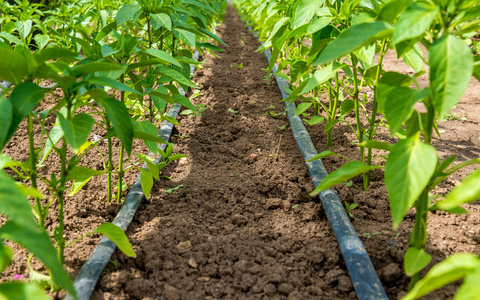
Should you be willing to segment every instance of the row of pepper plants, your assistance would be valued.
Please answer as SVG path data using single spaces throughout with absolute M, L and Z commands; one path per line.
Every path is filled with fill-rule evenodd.
M 0 229 L 0 271 L 4 271 L 12 262 L 13 250 L 3 242 L 8 240 L 18 243 L 31 253 L 28 263 L 30 283 L 17 281 L 0 284 L 0 295 L 10 298 L 46 299 L 43 289 L 50 288 L 51 292 L 64 289 L 74 296 L 75 291 L 70 277 L 63 267 L 65 248 L 79 240 L 69 241 L 64 224 L 64 205 L 66 198 L 74 195 L 94 176 L 107 176 L 108 202 L 113 201 L 115 188 L 112 174 L 118 174 L 116 201 L 120 203 L 123 189 L 122 177 L 127 170 L 140 169 L 142 189 L 148 199 L 154 180 L 159 178 L 159 171 L 169 163 L 185 155 L 172 154 L 172 146 L 157 136 L 157 125 L 166 120 L 178 125 L 177 121 L 166 114 L 168 106 L 177 103 L 194 111 L 198 110 L 188 98 L 179 94 L 179 88 L 197 87 L 190 79 L 190 64 L 200 64 L 193 58 L 193 52 L 219 51 L 218 42 L 224 43 L 211 31 L 215 22 L 219 21 L 226 4 L 223 0 L 139 0 L 135 2 L 113 1 L 43 1 L 37 4 L 17 0 L 15 6 L 0 0 L 0 80 L 11 83 L 12 87 L 4 91 L 0 98 L 0 150 L 6 146 L 23 121 L 27 124 L 29 140 L 29 160 L 20 161 L 0 153 L 0 211 L 6 218 Z M 136 256 L 123 231 L 111 223 L 104 223 L 92 232 L 84 233 L 83 237 L 96 233 L 106 235 L 128 256 Z M 98 142 L 105 139 L 108 144 L 108 153 L 100 153 L 104 159 L 104 170 L 96 170 L 81 165 L 82 158 L 98 149 Z M 133 139 L 142 139 L 150 152 L 161 157 L 159 164 L 150 156 L 140 153 L 132 156 Z M 40 172 L 47 158 L 53 154 L 60 165 L 60 171 L 46 176 Z M 58 224 L 50 237 L 44 225 L 52 206 L 58 210 Z M 48 271 L 48 276 L 30 268 L 31 257 L 36 257 Z M 48 110 L 38 111 L 37 107 L 48 97 L 56 97 L 55 105 Z M 118 163 L 113 162 L 113 147 L 115 138 L 120 141 L 120 157 Z M 101 138 L 91 139 L 93 125 L 101 127 L 103 131 Z M 53 127 L 46 127 L 46 119 L 53 115 L 56 120 Z M 43 195 L 38 190 L 39 182 L 47 187 L 48 194 Z M 39 124 L 42 130 L 35 135 L 34 124 Z M 164 152 L 159 148 L 159 144 L 168 144 Z M 147 169 L 140 168 L 140 163 L 146 163 Z
M 246 21 L 254 27 L 263 42 L 258 52 L 270 48 L 273 54 L 267 71 L 278 65 L 277 75 L 289 81 L 291 94 L 284 101 L 298 101 L 296 115 L 303 115 L 305 122 L 311 125 L 323 123 L 327 137 L 327 147 L 332 147 L 332 128 L 339 123 L 349 125 L 358 142 L 359 161 L 350 160 L 340 168 L 332 172 L 310 195 L 314 196 L 328 188 L 362 174 L 365 191 L 369 187 L 370 171 L 382 168 L 389 197 L 394 230 L 398 228 L 410 208 L 415 207 L 415 220 L 409 247 L 404 258 L 405 275 L 411 276 L 409 292 L 403 299 L 415 299 L 451 282 L 464 278 L 464 282 L 456 294 L 456 299 L 473 299 L 479 291 L 480 257 L 467 253 L 453 255 L 436 265 L 421 279 L 420 273 L 431 262 L 431 256 L 425 252 L 428 212 L 438 210 L 458 214 L 469 213 L 461 205 L 480 199 L 480 168 L 473 172 L 446 195 L 433 195 L 432 190 L 452 174 L 466 166 L 480 163 L 480 158 L 455 164 L 455 155 L 441 160 L 432 144 L 435 132 L 440 136 L 437 125 L 460 100 L 473 76 L 480 80 L 480 46 L 478 42 L 480 26 L 480 4 L 475 0 L 343 0 L 277 0 L 271 1 L 249 0 L 235 0 L 234 4 Z M 387 51 L 395 51 L 398 57 L 415 71 L 413 75 L 383 71 L 383 61 Z M 379 126 L 385 126 L 396 140 L 394 144 L 376 139 Z M 429 86 L 424 88 L 419 85 L 417 79 L 428 71 Z M 311 160 L 338 154 L 326 149 Z M 353 113 L 355 120 L 352 125 L 344 117 Z M 373 149 L 383 150 L 388 154 L 374 155 Z M 416 110 L 416 103 L 423 103 L 423 110 Z M 313 113 L 310 118 L 304 118 L 308 109 Z

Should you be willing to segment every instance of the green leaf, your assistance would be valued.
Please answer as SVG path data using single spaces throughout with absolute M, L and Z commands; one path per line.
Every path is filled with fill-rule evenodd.
M 78 114 L 74 116 L 72 120 L 66 120 L 62 114 L 57 114 L 58 117 L 67 142 L 70 146 L 71 150 L 77 155 L 82 146 L 86 141 L 92 129 L 92 127 L 95 121 L 92 117 L 87 114 Z
M 309 35 L 317 32 L 326 27 L 334 18 L 332 17 L 325 17 L 321 18 L 316 18 L 310 23 L 306 33 L 306 35 Z
M 52 129 L 49 134 L 45 144 L 44 151 L 43 155 L 41 159 L 38 163 L 37 166 L 39 166 L 43 164 L 46 159 L 53 149 L 53 148 L 63 136 L 65 134 L 64 133 L 61 126 L 57 125 L 52 128 Z
M 9 247 L 3 244 L 3 242 L 0 242 L 0 272 L 2 272 L 11 264 L 13 256 L 13 250 Z
M 49 40 L 49 36 L 45 35 L 37 34 L 39 35 L 35 35 L 34 38 L 35 41 L 39 50 L 43 49 L 47 44 Z
M 349 113 L 354 110 L 355 104 L 356 103 L 352 100 L 350 99 L 346 99 L 342 101 L 340 107 L 340 115 L 344 116 L 345 115 Z
M 402 14 L 399 19 L 395 27 L 395 31 L 393 35 L 393 43 L 397 44 L 403 41 L 421 36 L 425 33 L 430 26 L 434 20 L 438 12 L 438 7 L 434 3 L 425 1 L 416 1 L 411 4 Z
M 318 86 L 324 83 L 328 80 L 332 78 L 335 74 L 335 73 L 343 66 L 337 63 L 333 63 L 319 70 L 315 71 L 312 77 L 304 81 L 287 97 L 282 101 L 295 101 L 299 96 L 309 92 Z
M 92 84 L 96 84 L 104 86 L 109 86 L 121 91 L 133 93 L 140 95 L 144 95 L 143 94 L 136 90 L 118 81 L 109 78 L 107 77 L 97 76 L 95 77 L 91 77 L 87 79 L 88 82 Z
M 332 156 L 336 156 L 345 157 L 341 155 L 329 150 L 326 150 L 322 152 L 317 154 L 313 157 L 307 160 L 307 162 L 309 162 L 324 158 L 325 157 Z
M 130 20 L 134 21 L 133 20 L 133 18 L 141 9 L 141 7 L 137 5 L 129 4 L 124 4 L 118 11 L 115 19 L 116 19 L 117 26 L 121 25 L 126 22 Z
M 413 1 L 411 0 L 393 0 L 387 3 L 382 7 L 378 16 L 378 20 L 388 22 L 386 23 L 394 24 L 399 14 L 403 12 L 406 7 Z
M 412 89 L 405 87 L 396 87 L 391 89 L 386 102 L 384 105 L 385 113 L 389 126 L 391 137 L 400 129 L 402 125 L 408 118 L 412 113 L 414 104 L 420 100 L 424 98 L 428 97 L 429 91 L 428 89 L 420 90 Z
M 432 98 L 432 102 L 437 113 L 438 119 L 443 119 L 446 115 L 459 101 L 467 87 L 473 72 L 473 55 L 468 46 L 461 40 L 449 34 L 435 41 L 431 46 L 429 55 L 430 73 L 430 87 Z
M 176 155 L 172 155 L 168 157 L 168 160 L 169 162 L 180 159 L 181 158 L 187 157 L 187 155 L 183 154 L 174 154 Z
M 480 264 L 477 264 L 477 268 L 472 272 L 466 276 L 463 282 L 463 283 L 457 291 L 454 297 L 454 300 L 475 299 L 480 293 L 480 284 L 479 286 L 480 278 Z
M 323 122 L 326 119 L 323 117 L 317 116 L 313 116 L 308 123 L 308 125 L 315 125 Z
M 294 116 L 297 116 L 303 113 L 304 112 L 313 105 L 313 102 L 305 102 L 301 103 L 297 106 L 296 111 Z
M 24 39 L 30 34 L 32 27 L 32 20 L 27 20 L 25 21 L 16 21 L 15 24 L 18 31 L 21 37 Z
M 95 38 L 95 41 L 99 41 L 106 37 L 109 33 L 113 31 L 116 27 L 117 26 L 116 21 L 113 22 L 108 24 L 101 29 L 98 33 Z
M 177 37 L 188 45 L 192 47 L 195 47 L 196 43 L 196 37 L 195 33 L 182 29 L 176 28 L 178 29 L 173 29 L 173 32 Z
M 367 140 L 360 143 L 359 142 L 358 146 L 368 148 L 375 149 L 379 149 L 389 151 L 391 151 L 392 147 L 392 146 L 390 143 L 377 141 L 375 140 Z
M 159 170 L 154 162 L 154 159 L 147 155 L 142 153 L 137 153 L 136 156 L 142 161 L 146 164 L 148 169 L 155 180 L 159 180 Z
M 377 88 L 377 100 L 379 108 L 379 112 L 384 112 L 385 108 L 385 103 L 389 100 L 390 96 L 395 94 L 395 90 L 399 87 L 404 87 L 408 88 L 412 83 L 412 79 L 408 76 L 404 74 L 393 72 L 386 72 L 379 81 Z
M 175 103 L 179 103 L 180 104 L 184 107 L 188 108 L 194 111 L 197 111 L 198 108 L 192 104 L 190 100 L 184 96 L 180 95 L 173 95 L 173 99 Z
M 1 153 L 0 154 L 0 170 L 7 168 L 11 168 L 17 166 L 17 167 L 21 167 L 22 165 L 22 163 L 18 161 L 13 160 L 12 158 L 5 154 Z
M 123 71 L 127 68 L 118 64 L 111 63 L 102 61 L 96 61 L 94 62 L 87 63 L 79 65 L 78 65 L 72 68 L 72 72 L 74 76 L 78 76 L 84 74 L 88 74 L 97 72 L 116 71 Z
M 363 23 L 349 28 L 343 31 L 335 40 L 325 47 L 314 64 L 315 65 L 328 63 L 344 56 L 356 50 L 377 40 L 380 40 L 388 38 L 393 34 L 393 27 L 386 22 L 378 22 L 367 23 Z
M 162 74 L 173 79 L 179 83 L 189 87 L 195 88 L 199 88 L 188 79 L 180 73 L 179 72 L 167 67 L 163 66 L 158 66 L 160 67 L 156 67 L 155 72 Z
M 147 49 L 144 51 L 145 53 L 160 59 L 163 63 L 168 63 L 181 67 L 181 64 L 170 54 L 161 50 L 155 49 L 151 48 L 153 49 Z
M 436 203 L 431 209 L 448 210 L 459 206 L 463 204 L 473 202 L 479 200 L 480 196 L 480 168 L 471 173 L 461 182 L 461 184 L 455 187 L 446 195 L 445 199 Z
M 423 54 L 421 49 L 419 45 L 415 44 L 416 45 L 403 56 L 403 59 L 406 64 L 414 69 L 417 73 L 423 70 L 423 63 L 424 65 L 423 58 Z
M 2 97 L 0 97 L 0 111 L 2 112 L 0 115 L 0 151 L 1 151 L 7 142 L 6 138 L 8 135 L 9 130 L 11 122 L 12 122 L 12 111 L 13 109 L 10 101 Z
M 123 253 L 129 257 L 137 257 L 126 235 L 123 230 L 119 227 L 109 222 L 101 224 L 95 231 L 91 233 L 98 233 L 104 235 L 117 245 L 117 246 Z
M 368 68 L 374 65 L 374 61 L 376 45 L 374 44 L 370 44 L 361 47 L 353 52 L 357 57 L 360 60 L 367 65 L 367 69 Z
M 20 54 L 15 52 L 11 49 L 0 47 L 0 57 L 8 57 L 8 59 L 0 59 L 0 79 L 7 81 L 15 85 L 17 85 L 21 83 L 23 77 L 27 74 L 28 70 L 27 62 L 24 57 Z
M 134 133 L 134 137 L 138 139 L 140 139 L 144 141 L 149 141 L 162 144 L 170 144 L 164 140 L 156 135 L 153 135 L 147 132 L 138 130 L 135 130 Z
M 410 247 L 405 254 L 404 265 L 405 270 L 405 274 L 410 277 L 424 269 L 431 261 L 431 256 L 424 251 L 424 249 L 418 249 L 414 247 Z
M 35 284 L 43 290 L 50 288 L 50 292 L 58 292 L 60 289 L 58 285 L 52 277 L 47 275 L 42 274 L 30 268 L 29 271 L 29 278 L 30 282 Z
M 216 35 L 209 31 L 204 28 L 198 28 L 199 32 L 206 34 L 205 35 L 210 37 L 222 44 L 226 46 L 228 45 Z M 198 46 L 198 41 L 197 44 Z
M 34 53 L 35 60 L 40 64 L 54 59 L 67 58 L 73 58 L 78 56 L 79 54 L 71 51 L 69 49 L 56 46 L 53 46 Z
M 154 183 L 154 179 L 152 175 L 149 170 L 141 169 L 140 168 L 141 173 L 140 178 L 142 189 L 145 195 L 145 198 L 148 199 L 152 188 Z
M 402 300 L 411 300 L 416 299 L 446 285 L 456 281 L 474 272 L 476 268 L 479 268 L 480 264 L 480 259 L 472 253 L 461 253 L 459 254 L 455 254 L 432 267 L 430 271 L 419 281 L 417 283 L 408 294 L 403 297 Z
M 9 199 L 9 201 L 0 201 L 0 212 L 8 217 L 9 220 L 0 228 L 0 234 L 1 238 L 10 240 L 18 243 L 22 245 L 44 263 L 51 271 L 56 281 L 71 294 L 75 294 L 74 288 L 69 275 L 63 268 L 56 256 L 56 251 L 51 242 L 50 238 L 44 229 L 35 223 L 29 202 L 20 192 L 12 179 L 2 172 L 0 172 L 0 199 Z
M 24 45 L 26 44 L 15 36 L 7 32 L 3 31 L 4 32 L 0 32 L 0 37 L 9 42 L 14 44 L 26 46 Z
M 90 181 L 93 176 L 98 176 L 103 174 L 107 171 L 100 170 L 96 170 L 85 167 L 79 166 L 75 166 L 73 169 L 69 170 L 67 176 L 66 180 L 68 181 L 73 180 L 72 187 L 70 192 L 68 196 L 72 196 L 78 192 L 84 185 Z
M 393 147 L 387 159 L 385 167 L 385 182 L 389 197 L 391 207 L 393 223 L 395 230 L 399 226 L 405 215 L 426 187 L 435 171 L 438 159 L 435 148 L 430 145 L 424 143 L 420 140 L 419 133 L 407 139 L 397 142 Z
M 152 14 L 152 26 L 155 31 L 161 27 L 163 27 L 169 30 L 170 32 L 172 29 L 172 21 L 169 15 L 168 15 L 164 13 L 161 13 L 157 14 Z
M 292 23 L 293 29 L 297 28 L 301 26 L 310 22 L 317 11 L 317 9 L 319 6 L 319 0 L 301 0 L 296 2 L 296 6 L 294 6 L 293 18 Z
M 10 101 L 12 105 L 12 119 L 11 124 L 6 137 L 4 141 L 8 141 L 12 137 L 21 121 L 32 111 L 42 98 L 45 92 L 45 90 L 30 82 L 25 82 L 15 87 L 15 88 L 10 96 Z
M 156 126 L 149 121 L 143 121 L 139 122 L 135 121 L 134 124 L 135 130 L 144 132 L 152 136 L 157 136 L 157 130 Z M 158 145 L 156 141 L 152 141 L 144 140 L 144 142 L 147 148 L 153 153 L 158 153 Z
M 0 284 L 0 299 L 26 299 L 47 300 L 51 299 L 36 285 L 31 283 L 19 282 L 9 282 Z
M 360 162 L 356 161 L 351 161 L 353 162 L 349 162 L 331 173 L 326 177 L 323 180 L 309 195 L 313 197 L 316 196 L 321 192 L 340 183 L 355 177 L 359 175 L 375 169 L 379 169 L 381 167 L 366 165 Z
M 198 47 L 204 48 L 208 49 L 212 51 L 223 52 L 225 52 L 225 50 L 221 48 L 216 46 L 209 43 L 205 43 L 197 42 L 196 44 L 198 50 Z
M 128 155 L 130 155 L 132 150 L 134 132 L 133 127 L 131 121 L 129 112 L 125 104 L 115 99 L 108 98 L 106 99 L 97 99 L 105 109 L 105 112 L 113 127 L 118 138 L 121 140 L 122 144 Z

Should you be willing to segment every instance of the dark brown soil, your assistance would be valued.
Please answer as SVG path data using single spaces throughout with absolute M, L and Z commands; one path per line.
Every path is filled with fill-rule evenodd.
M 228 8 L 224 23 L 218 27 L 218 34 L 229 46 L 219 59 L 208 55 L 202 68 L 196 72 L 195 79 L 203 95 L 193 100 L 197 104 L 211 106 L 198 118 L 182 117 L 173 138 L 175 152 L 187 154 L 188 158 L 176 162 L 162 171 L 170 180 L 163 179 L 156 183 L 149 200 L 143 202 L 127 232 L 138 256 L 131 260 L 117 251 L 112 258 L 118 266 L 109 263 L 91 299 L 357 299 L 334 236 L 319 201 L 308 196 L 313 187 L 307 170 L 290 130 L 276 83 L 265 79 L 266 60 L 263 54 L 254 52 L 259 46 L 232 8 Z M 388 201 L 381 171 L 373 173 L 371 187 L 366 192 L 361 189 L 361 178 L 354 179 L 350 187 L 343 184 L 336 187 L 342 201 L 360 204 L 353 211 L 352 223 L 363 241 L 390 299 L 397 299 L 405 294 L 409 280 L 403 274 L 403 256 L 407 248 L 414 217 L 412 209 L 398 231 L 392 230 Z M 430 214 L 427 252 L 433 255 L 432 265 L 457 252 L 472 252 L 480 256 L 480 209 L 478 202 L 466 206 L 471 214 L 458 216 L 440 213 Z M 443 139 L 434 142 L 442 158 L 454 154 L 462 161 L 480 156 L 479 112 L 475 102 L 480 89 L 480 84 L 473 80 L 465 96 L 454 111 L 458 117 L 439 124 Z M 118 210 L 118 205 L 107 205 L 105 197 L 106 176 L 91 181 L 86 188 L 67 202 L 67 240 L 71 240 L 105 221 L 111 221 Z M 359 156 L 353 135 L 347 125 L 338 124 L 334 129 L 334 147 L 330 149 L 356 160 Z M 98 241 L 98 238 L 90 238 L 67 250 L 67 267 L 74 277 Z M 12 141 L 6 153 L 20 160 L 26 160 L 25 127 Z M 22 253 L 2 276 L 6 280 L 17 274 L 27 275 L 25 264 L 26 254 Z M 326 136 L 321 125 L 308 128 L 318 152 L 326 149 Z M 423 299 L 451 299 L 459 283 L 433 293 Z M 467 174 L 467 169 L 437 188 L 437 193 L 445 193 Z M 345 163 L 340 157 L 330 157 L 323 160 L 330 173 Z M 386 59 L 386 69 L 408 71 L 389 55 Z M 89 167 L 102 169 L 100 156 L 92 155 L 85 162 Z M 46 174 L 55 170 L 56 161 L 50 161 L 45 170 Z M 379 130 L 380 138 L 389 139 L 387 131 Z M 269 110 L 278 113 L 279 119 L 268 115 Z M 144 150 L 139 142 L 137 153 Z M 136 175 L 131 173 L 130 184 Z

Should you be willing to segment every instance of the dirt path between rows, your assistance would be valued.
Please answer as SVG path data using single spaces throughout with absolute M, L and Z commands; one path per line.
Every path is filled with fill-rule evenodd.
M 259 44 L 246 29 L 234 9 L 228 8 L 223 25 L 218 28 L 218 34 L 229 46 L 220 58 L 208 57 L 202 69 L 196 72 L 196 81 L 204 94 L 195 101 L 211 107 L 196 119 L 183 117 L 175 141 L 175 152 L 188 154 L 188 160 L 182 161 L 165 173 L 172 179 L 156 182 L 151 198 L 143 204 L 127 232 L 137 252 L 138 258 L 129 259 L 118 253 L 114 259 L 119 262 L 119 269 L 102 277 L 92 299 L 261 299 L 317 299 L 327 297 L 349 299 L 355 296 L 333 235 L 319 204 L 307 195 L 313 185 L 289 127 L 278 87 L 274 82 L 265 80 L 266 59 L 262 53 L 254 53 Z M 280 114 L 278 118 L 267 115 L 266 110 Z M 170 195 L 164 191 L 182 185 Z

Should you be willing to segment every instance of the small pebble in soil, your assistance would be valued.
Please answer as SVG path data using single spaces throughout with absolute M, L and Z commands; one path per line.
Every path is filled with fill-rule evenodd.
M 281 207 L 283 200 L 279 198 L 271 198 L 266 200 L 265 208 L 270 209 L 277 209 Z
M 390 263 L 390 264 L 384 267 L 378 271 L 378 274 L 381 279 L 386 282 L 393 282 L 397 279 L 402 276 L 402 270 L 399 264 L 395 263 Z
M 210 277 L 199 277 L 198 279 L 197 277 L 197 281 L 202 282 L 208 282 L 210 281 Z
M 170 285 L 166 285 L 168 286 L 165 286 L 165 290 L 164 293 L 165 299 L 170 300 L 178 300 L 181 298 L 180 295 L 179 291 L 174 287 Z
M 294 289 L 293 285 L 289 283 L 283 283 L 278 286 L 278 292 L 282 294 L 289 295 Z
M 244 225 L 248 223 L 248 219 L 245 217 L 239 214 L 234 214 L 231 218 L 231 222 L 235 225 L 242 226 L 240 225 Z
M 353 289 L 353 285 L 349 276 L 343 276 L 338 279 L 338 289 L 343 292 L 347 292 Z
M 247 163 L 250 164 L 251 164 L 258 160 L 258 156 L 256 154 L 252 153 L 253 154 L 250 154 L 246 160 Z
M 283 202 L 282 200 L 281 208 L 287 211 L 291 209 L 292 205 L 290 201 L 288 200 L 284 200 Z
M 270 284 L 265 285 L 264 290 L 263 288 L 264 293 L 270 296 L 274 295 L 276 293 L 276 289 L 275 285 L 270 283 Z
M 176 247 L 177 249 L 182 251 L 189 250 L 192 246 L 190 241 L 186 241 L 184 242 L 180 242 Z
M 196 263 L 195 259 L 191 258 L 188 260 L 189 267 L 190 266 L 193 268 L 197 268 L 198 266 L 197 261 Z

